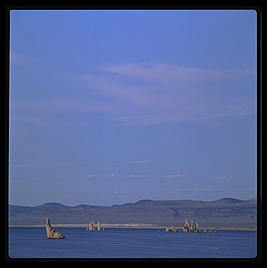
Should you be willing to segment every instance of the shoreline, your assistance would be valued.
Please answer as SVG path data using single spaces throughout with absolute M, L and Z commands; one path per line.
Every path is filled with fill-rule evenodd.
M 103 228 L 122 228 L 129 229 L 133 228 L 142 229 L 165 229 L 165 228 L 170 225 L 166 225 L 146 224 L 122 224 L 116 223 L 118 224 L 112 224 L 105 223 L 101 224 L 102 229 Z M 227 227 L 223 226 L 219 227 L 208 227 L 204 226 L 206 227 L 200 227 L 201 230 L 205 229 L 210 230 L 238 230 L 243 231 L 241 230 L 248 231 L 257 231 L 257 227 Z M 88 224 L 52 224 L 52 227 L 59 228 L 82 228 L 86 229 L 88 226 Z M 45 224 L 40 224 L 42 225 L 35 224 L 37 225 L 10 225 L 7 227 L 22 227 L 27 228 L 25 227 L 32 228 L 45 228 Z M 181 230 L 182 230 L 183 226 L 175 226 L 176 229 Z

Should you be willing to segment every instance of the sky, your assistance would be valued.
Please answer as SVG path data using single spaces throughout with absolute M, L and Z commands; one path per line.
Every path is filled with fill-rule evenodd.
M 175 200 L 184 199 L 209 201 L 229 197 L 247 200 L 257 196 L 257 119 L 257 82 L 256 78 L 257 68 L 257 13 L 252 10 L 39 10 L 12 10 L 10 14 L 10 69 L 9 158 L 9 204 L 34 206 L 49 202 L 57 202 L 72 206 L 80 204 L 107 205 L 135 202 L 142 199 L 163 200 Z

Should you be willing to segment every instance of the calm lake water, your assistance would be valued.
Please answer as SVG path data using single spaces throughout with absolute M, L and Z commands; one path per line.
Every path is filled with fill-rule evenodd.
M 13 227 L 9 227 L 9 257 L 14 258 L 252 258 L 256 257 L 257 251 L 257 235 L 256 231 L 233 231 L 219 230 L 214 233 L 184 233 L 180 232 L 174 233 L 166 233 L 165 230 L 149 229 L 132 229 L 108 228 L 100 232 L 90 232 L 80 228 L 57 228 L 66 238 L 62 240 L 48 240 L 46 237 L 45 228 Z

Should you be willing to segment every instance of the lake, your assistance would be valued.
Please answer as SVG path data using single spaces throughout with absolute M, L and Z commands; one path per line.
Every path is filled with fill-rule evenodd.
M 257 254 L 257 231 L 218 230 L 213 233 L 184 233 L 180 232 L 172 233 L 167 233 L 162 229 L 143 229 L 109 228 L 99 232 L 89 232 L 82 228 L 55 228 L 67 238 L 60 240 L 47 240 L 46 235 L 45 228 L 33 227 L 9 227 L 9 257 L 14 258 L 254 258 Z

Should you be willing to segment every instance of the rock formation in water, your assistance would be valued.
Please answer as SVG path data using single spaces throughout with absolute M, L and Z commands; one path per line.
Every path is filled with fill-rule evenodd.
M 175 226 L 170 226 L 172 227 L 166 227 L 165 231 L 166 229 L 166 232 L 176 232 L 177 230 L 173 227 Z
M 97 231 L 101 231 L 101 228 L 99 220 L 97 226 Z
M 88 226 L 87 229 L 87 230 L 92 231 L 96 230 L 95 229 L 94 225 L 94 221 L 91 221 Z
M 95 231 L 95 230 L 99 231 L 103 230 L 103 227 L 102 229 L 99 220 L 97 224 L 97 225 L 93 222 L 95 221 L 90 221 L 90 222 L 87 227 L 86 230 L 89 231 Z
M 60 232 L 53 229 L 51 225 L 50 218 L 47 217 L 46 220 L 46 227 L 47 239 L 63 239 L 66 237 L 64 236 L 60 233 Z
M 183 232 L 189 232 L 189 228 L 190 230 L 189 226 L 188 219 L 186 218 L 183 228 Z
M 188 220 L 187 218 L 186 218 L 183 228 L 183 232 L 200 232 L 199 225 L 196 221 L 192 220 L 190 226 Z

